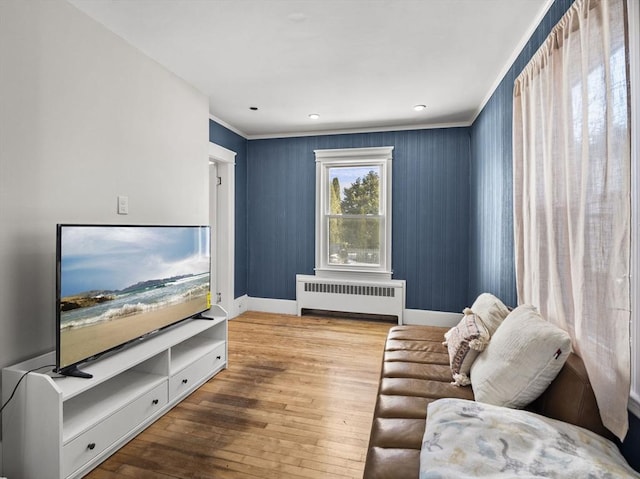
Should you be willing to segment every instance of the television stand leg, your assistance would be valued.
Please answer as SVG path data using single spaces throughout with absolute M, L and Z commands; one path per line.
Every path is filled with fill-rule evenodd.
M 82 378 L 88 379 L 93 377 L 93 375 L 79 370 L 77 366 L 69 366 L 71 367 L 61 369 L 57 371 L 57 373 L 66 376 Z

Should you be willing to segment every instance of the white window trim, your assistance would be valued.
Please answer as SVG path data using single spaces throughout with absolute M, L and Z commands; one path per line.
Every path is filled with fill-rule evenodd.
M 631 294 L 632 305 L 631 326 L 631 387 L 629 403 L 629 410 L 640 418 L 640 212 L 637 206 L 640 202 L 640 83 L 640 4 L 635 1 L 627 2 L 629 25 L 629 47 L 631 98 L 631 154 L 632 176 L 632 237 Z
M 392 146 L 382 147 L 314 150 L 316 161 L 316 237 L 315 272 L 316 276 L 338 278 L 369 279 L 390 280 L 392 275 L 391 261 L 392 243 Z M 328 197 L 328 171 L 330 167 L 341 166 L 374 165 L 380 165 L 381 171 L 381 209 L 384 232 L 381 244 L 381 265 L 369 268 L 365 266 L 351 267 L 343 265 L 335 266 L 327 263 L 328 233 L 324 219 Z

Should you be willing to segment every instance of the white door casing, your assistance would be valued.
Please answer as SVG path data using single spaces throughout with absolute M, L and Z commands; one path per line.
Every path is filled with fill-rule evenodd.
M 237 316 L 238 312 L 234 309 L 234 272 L 235 264 L 234 260 L 235 224 L 235 159 L 236 153 L 221 146 L 210 142 L 209 147 L 210 177 L 210 203 L 209 216 L 212 229 L 212 277 L 215 281 L 216 290 L 212 290 L 212 303 L 217 303 L 227 311 L 230 318 Z M 220 301 L 216 293 L 220 293 Z

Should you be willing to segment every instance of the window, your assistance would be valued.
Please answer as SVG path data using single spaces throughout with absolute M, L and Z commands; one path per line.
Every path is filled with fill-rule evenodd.
M 386 279 L 391 279 L 391 164 L 393 147 L 316 150 L 316 274 L 320 276 L 352 275 L 360 277 L 364 275 Z

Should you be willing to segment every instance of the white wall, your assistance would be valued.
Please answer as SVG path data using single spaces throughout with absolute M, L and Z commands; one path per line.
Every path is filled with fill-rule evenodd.
M 1 0 L 0 5 L 0 368 L 55 347 L 55 224 L 61 222 L 98 223 L 208 224 L 208 107 L 206 97 L 63 0 Z M 130 215 L 116 215 L 116 197 L 121 194 L 129 196 Z

